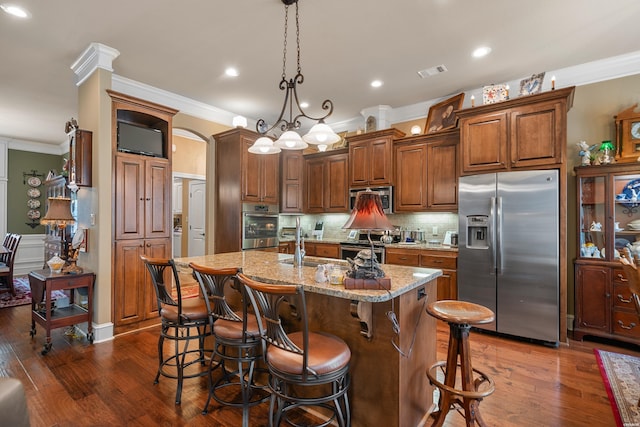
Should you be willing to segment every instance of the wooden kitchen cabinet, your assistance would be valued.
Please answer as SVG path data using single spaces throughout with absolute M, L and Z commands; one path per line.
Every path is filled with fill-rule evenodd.
M 278 204 L 279 174 L 279 159 L 277 155 L 263 155 L 251 153 L 248 151 L 259 135 L 249 135 L 243 134 L 239 135 L 241 151 L 241 164 L 240 168 L 241 176 L 241 200 L 244 202 L 252 202 L 268 204 Z M 222 138 L 217 140 L 219 145 L 226 139 Z M 225 161 L 228 159 L 224 158 L 220 161 Z
M 512 170 L 520 168 L 529 168 L 554 167 L 564 163 L 566 152 L 567 111 L 572 107 L 574 87 L 550 91 L 534 95 L 518 97 L 507 101 L 457 111 L 460 130 L 460 141 L 461 175 Z
M 391 128 L 379 131 L 357 135 L 349 137 L 349 186 L 352 188 L 364 188 L 370 186 L 385 186 L 394 184 L 393 141 L 406 135 L 397 129 Z
M 305 155 L 305 173 L 304 177 L 305 197 L 305 212 L 310 213 L 335 212 L 349 212 L 348 165 L 349 161 L 347 148 L 321 153 Z
M 113 229 L 112 314 L 115 335 L 159 322 L 155 292 L 140 256 L 167 258 L 172 257 L 173 206 L 172 167 L 171 152 L 172 120 L 177 110 L 108 90 L 112 100 L 112 144 L 114 156 L 114 190 L 112 196 L 114 225 Z M 163 130 L 166 158 L 156 157 L 117 151 L 117 132 L 119 119 L 129 123 L 149 126 L 152 122 L 153 128 Z
M 171 179 L 172 170 L 168 160 L 131 154 L 118 153 L 116 157 L 115 176 L 115 191 L 117 195 L 115 202 L 115 239 L 170 238 L 172 231 L 172 206 L 171 197 L 173 190 Z
M 437 280 L 437 300 L 450 299 L 457 299 L 457 252 L 453 251 L 441 251 L 433 250 L 387 247 L 385 251 L 385 263 L 415 267 L 423 267 L 441 269 L 443 273 Z
M 577 195 L 577 257 L 575 261 L 575 311 L 574 338 L 581 339 L 585 336 L 594 336 L 640 344 L 640 324 L 631 295 L 627 279 L 619 263 L 619 254 L 628 245 L 640 240 L 640 230 L 635 228 L 631 222 L 640 220 L 640 201 L 633 199 L 633 194 L 640 192 L 640 171 L 636 163 L 619 163 L 610 165 L 588 166 L 575 167 Z
M 73 178 L 78 187 L 92 187 L 92 132 L 87 130 L 77 129 L 71 135 L 72 139 L 70 146 L 70 152 L 69 154 L 72 160 L 72 170 L 70 174 L 70 178 Z
M 304 241 L 306 255 L 327 258 L 331 258 L 340 259 L 340 248 L 339 244 L 317 241 Z
M 394 145 L 396 168 L 394 211 L 399 212 L 444 211 L 457 211 L 458 146 L 459 135 L 458 130 L 454 129 L 436 134 L 415 136 L 396 141 Z
M 280 169 L 281 173 L 280 184 L 280 213 L 304 213 L 304 208 L 303 199 L 304 193 L 304 158 L 301 150 L 283 150 L 280 154 Z
M 120 333 L 160 322 L 155 291 L 148 272 L 141 258 L 142 255 L 153 258 L 171 258 L 171 241 L 164 239 L 146 239 L 134 240 L 118 240 L 115 244 L 114 273 L 114 279 L 116 283 L 122 283 L 127 285 L 117 287 L 114 291 L 113 297 L 115 326 L 116 333 Z M 167 274 L 167 283 L 172 283 L 172 277 Z

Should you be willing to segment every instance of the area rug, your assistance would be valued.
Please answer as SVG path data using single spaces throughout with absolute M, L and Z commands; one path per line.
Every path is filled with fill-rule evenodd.
M 12 296 L 10 292 L 7 291 L 0 294 L 0 309 L 10 307 L 31 304 L 31 291 L 28 279 L 26 276 L 21 276 L 17 277 L 14 277 L 14 286 L 16 295 Z M 52 300 L 56 300 L 54 299 L 66 296 L 62 291 L 54 291 L 52 295 Z
M 640 358 L 632 356 L 595 349 L 594 351 L 608 396 L 612 407 L 617 427 L 623 427 L 640 426 L 640 408 L 637 406 L 640 398 Z

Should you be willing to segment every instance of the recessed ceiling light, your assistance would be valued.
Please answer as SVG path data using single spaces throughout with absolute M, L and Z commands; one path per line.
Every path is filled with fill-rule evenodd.
M 236 77 L 239 75 L 238 70 L 232 67 L 230 67 L 225 70 L 225 74 L 228 76 L 232 77 Z
M 307 102 L 301 102 L 300 105 L 300 107 L 305 108 L 309 107 L 309 103 Z
M 375 88 L 381 87 L 383 84 L 383 82 L 379 80 L 375 80 L 371 82 L 371 86 Z
M 483 57 L 487 55 L 491 52 L 491 48 L 486 46 L 481 46 L 483 47 L 479 47 L 473 51 L 472 56 L 476 58 L 478 58 Z
M 25 9 L 21 7 L 15 5 L 9 4 L 1 4 L 0 8 L 6 12 L 6 13 L 16 17 L 23 18 L 28 18 L 31 16 L 29 12 Z

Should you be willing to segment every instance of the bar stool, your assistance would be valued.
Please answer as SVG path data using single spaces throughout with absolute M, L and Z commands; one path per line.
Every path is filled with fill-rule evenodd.
M 156 293 L 159 315 L 161 319 L 161 332 L 158 342 L 159 367 L 153 384 L 158 384 L 160 375 L 177 380 L 177 388 L 175 402 L 178 406 L 181 402 L 181 395 L 184 379 L 208 375 L 208 371 L 204 369 L 197 369 L 187 370 L 190 366 L 198 364 L 204 367 L 207 359 L 204 346 L 205 338 L 211 335 L 209 313 L 203 299 L 199 298 L 182 299 L 180 282 L 176 267 L 172 259 L 140 257 L 149 271 Z M 164 357 L 164 339 L 174 342 L 174 351 L 172 355 Z M 165 272 L 167 268 L 172 272 L 175 285 L 176 299 L 171 296 L 171 280 L 167 278 Z M 197 339 L 197 346 L 189 346 Z
M 329 419 L 322 421 L 319 426 L 337 425 L 341 427 L 347 427 L 351 425 L 349 404 L 347 392 L 350 384 L 349 367 L 351 352 L 348 346 L 341 338 L 327 333 L 309 331 L 306 304 L 302 286 L 266 284 L 251 279 L 239 273 L 238 277 L 245 286 L 258 320 L 262 338 L 266 344 L 264 355 L 270 374 L 269 383 L 271 394 L 269 417 L 269 427 L 278 427 L 283 422 L 295 426 L 299 425 L 295 419 L 298 408 L 311 408 L 318 409 L 318 417 L 327 412 Z M 301 330 L 289 332 L 284 330 L 280 315 L 288 306 L 294 307 L 301 326 Z
M 247 315 L 248 300 L 245 296 L 244 287 L 238 282 L 237 275 L 240 270 L 236 268 L 217 269 L 189 263 L 199 284 L 211 317 L 213 334 L 215 339 L 213 356 L 210 361 L 209 374 L 209 393 L 202 413 L 206 414 L 212 396 L 219 404 L 243 408 L 243 427 L 248 426 L 250 408 L 269 399 L 270 395 L 267 385 L 259 385 L 254 382 L 254 376 L 261 371 L 257 368 L 257 363 L 262 357 L 262 346 L 259 328 L 255 315 Z M 228 302 L 236 296 L 240 297 L 242 309 L 234 311 Z M 221 368 L 222 377 L 213 384 L 212 371 Z M 239 390 L 239 398 L 222 392 L 229 388 Z
M 432 426 L 442 426 L 449 411 L 457 405 L 463 409 L 467 426 L 477 425 L 485 426 L 479 411 L 479 403 L 485 397 L 493 393 L 495 389 L 495 383 L 488 375 L 472 367 L 469 340 L 469 332 L 472 325 L 486 324 L 494 321 L 494 313 L 489 309 L 483 306 L 468 302 L 453 300 L 442 300 L 427 305 L 427 312 L 432 316 L 449 324 L 450 331 L 447 360 L 438 362 L 431 366 L 427 372 L 430 383 L 438 388 L 440 392 L 438 410 L 430 415 L 435 418 Z M 443 383 L 436 378 L 438 369 L 444 372 L 445 378 Z M 456 388 L 456 374 L 459 366 L 461 373 L 459 385 L 462 388 Z

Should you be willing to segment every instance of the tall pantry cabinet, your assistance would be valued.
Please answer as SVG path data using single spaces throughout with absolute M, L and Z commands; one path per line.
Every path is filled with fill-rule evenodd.
M 151 103 L 109 90 L 112 101 L 112 144 L 114 156 L 113 215 L 114 220 L 113 269 L 113 313 L 114 329 L 116 334 L 140 328 L 159 321 L 155 291 L 140 255 L 154 258 L 171 256 L 172 240 L 172 184 L 171 149 L 172 119 L 177 110 Z M 118 150 L 118 122 L 123 122 L 146 128 L 150 128 L 162 133 L 164 157 L 157 157 Z

